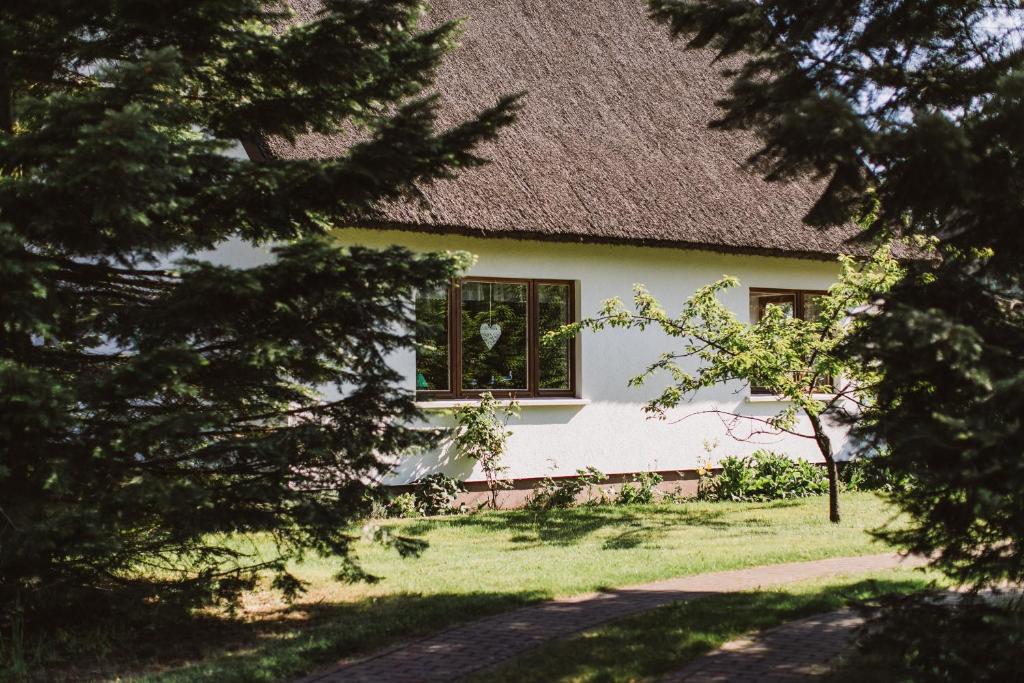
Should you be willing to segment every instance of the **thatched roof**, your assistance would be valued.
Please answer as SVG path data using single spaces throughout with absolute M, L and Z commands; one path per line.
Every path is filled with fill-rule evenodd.
M 709 130 L 708 123 L 721 114 L 714 102 L 726 94 L 726 84 L 708 51 L 686 51 L 646 15 L 644 0 L 433 0 L 432 19 L 467 17 L 461 47 L 447 57 L 435 84 L 445 105 L 441 123 L 452 123 L 494 103 L 498 95 L 527 90 L 526 105 L 517 122 L 481 151 L 492 163 L 423 188 L 427 207 L 412 202 L 383 208 L 382 215 L 363 224 L 382 227 L 503 237 L 670 246 L 822 258 L 851 249 L 843 244 L 856 231 L 851 228 L 821 230 L 804 225 L 802 219 L 821 189 L 816 183 L 768 184 L 741 165 L 760 146 L 752 134 Z M 283 157 L 330 156 L 341 152 L 343 141 L 309 136 L 293 147 L 281 141 L 269 141 L 270 152 Z M 316 0 L 291 0 L 301 16 L 309 16 Z

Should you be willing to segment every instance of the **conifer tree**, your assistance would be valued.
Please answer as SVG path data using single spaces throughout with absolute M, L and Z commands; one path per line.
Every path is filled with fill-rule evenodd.
M 234 598 L 264 568 L 287 593 L 301 588 L 285 571 L 285 561 L 307 552 L 348 556 L 351 540 L 347 530 L 368 477 L 386 468 L 386 459 L 424 443 L 428 436 L 407 427 L 417 411 L 384 356 L 412 343 L 409 300 L 414 291 L 448 281 L 460 262 L 451 256 L 339 247 L 327 233 L 380 202 L 415 195 L 417 185 L 483 162 L 473 150 L 514 117 L 514 97 L 445 130 L 436 126 L 436 101 L 428 93 L 434 71 L 457 37 L 454 23 L 420 31 L 420 0 L 323 0 L 317 13 L 298 22 L 285 5 L 262 0 L 10 0 L 0 4 L 0 604 L 37 609 L 52 605 L 110 604 L 112 597 L 190 604 Z M 340 158 L 248 161 L 227 152 L 240 141 L 341 133 L 355 141 Z M 200 255 L 228 240 L 273 249 L 269 261 L 248 267 L 213 264 Z M 250 557 L 238 537 L 260 533 L 277 547 L 270 556 Z M 359 573 L 350 562 L 339 573 Z
M 817 2 L 794 0 L 650 0 L 651 14 L 694 47 L 712 47 L 727 65 L 731 86 L 718 127 L 756 130 L 765 142 L 750 164 L 774 181 L 812 174 L 827 184 L 807 220 L 824 227 L 853 219 L 869 219 L 869 235 L 920 236 L 934 243 L 935 253 L 909 262 L 906 277 L 872 308 L 872 317 L 846 349 L 852 357 L 883 372 L 875 405 L 859 418 L 857 429 L 867 451 L 883 451 L 888 468 L 914 479 L 914 489 L 893 494 L 912 523 L 889 534 L 914 551 L 935 555 L 937 564 L 958 578 L 975 583 L 1024 579 L 1024 381 L 1020 360 L 1024 353 L 1024 147 L 1024 4 L 1018 0 L 869 0 Z

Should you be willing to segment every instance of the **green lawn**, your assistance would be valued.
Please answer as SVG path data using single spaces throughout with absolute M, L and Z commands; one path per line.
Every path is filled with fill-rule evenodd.
M 718 595 L 691 602 L 678 603 L 625 619 L 537 649 L 504 665 L 468 679 L 465 683 L 635 683 L 655 680 L 732 639 L 802 617 L 833 610 L 884 594 L 913 592 L 926 588 L 934 577 L 910 570 L 903 569 L 857 576 L 839 577 L 796 584 L 773 590 Z M 861 676 L 857 680 L 877 680 Z
M 247 596 L 239 615 L 205 614 L 173 629 L 155 625 L 152 633 L 113 628 L 76 657 L 76 673 L 101 678 L 119 674 L 123 680 L 174 681 L 280 681 L 345 657 L 458 622 L 548 598 L 676 576 L 765 564 L 886 551 L 866 533 L 889 520 L 892 512 L 872 494 L 845 494 L 843 524 L 828 524 L 825 497 L 765 504 L 687 504 L 640 507 L 586 507 L 539 516 L 527 511 L 492 512 L 466 516 L 385 522 L 399 533 L 420 537 L 431 544 L 419 559 L 403 559 L 379 547 L 362 544 L 358 548 L 367 570 L 384 578 L 375 585 L 340 585 L 330 580 L 337 563 L 329 559 L 310 560 L 295 570 L 310 585 L 310 591 L 295 605 L 285 606 L 270 591 Z

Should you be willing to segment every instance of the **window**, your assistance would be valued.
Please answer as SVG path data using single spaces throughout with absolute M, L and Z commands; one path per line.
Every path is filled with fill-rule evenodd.
M 416 387 L 419 398 L 471 398 L 490 391 L 494 396 L 573 396 L 575 391 L 575 358 L 571 340 L 555 344 L 545 344 L 540 341 L 546 333 L 574 320 L 574 285 L 567 281 L 490 278 L 466 278 L 445 289 L 418 293 L 415 307 L 418 324 L 416 363 Z
M 774 305 L 782 308 L 786 317 L 795 317 L 803 319 L 813 319 L 819 315 L 819 300 L 826 292 L 820 291 L 770 289 L 750 288 L 750 323 L 756 323 L 762 318 L 768 305 Z
M 820 298 L 827 293 L 822 291 L 772 289 L 750 288 L 750 323 L 757 323 L 764 315 L 768 306 L 775 306 L 780 307 L 787 318 L 795 317 L 807 320 L 814 320 L 820 313 Z M 771 393 L 767 388 L 753 386 L 750 391 L 755 394 L 767 394 Z M 829 391 L 829 387 L 833 382 L 832 378 L 827 378 L 821 391 Z

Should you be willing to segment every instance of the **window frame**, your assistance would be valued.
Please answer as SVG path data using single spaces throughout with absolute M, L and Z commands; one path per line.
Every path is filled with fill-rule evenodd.
M 416 390 L 416 399 L 421 401 L 461 399 L 468 400 L 479 400 L 484 393 L 489 393 L 496 398 L 556 398 L 577 397 L 577 355 L 575 338 L 567 343 L 569 384 L 567 389 L 540 389 L 539 344 L 539 329 L 540 305 L 537 287 L 545 285 L 565 286 L 568 291 L 568 322 L 575 322 L 577 318 L 576 303 L 576 281 L 563 279 L 495 277 L 473 275 L 454 280 L 448 287 L 447 327 L 448 353 L 448 389 L 438 389 Z M 463 372 L 462 328 L 461 304 L 462 300 L 462 285 L 469 282 L 484 283 L 517 284 L 527 286 L 527 319 L 526 340 L 527 386 L 526 390 L 510 389 L 466 389 L 462 388 Z
M 829 294 L 827 290 L 806 290 L 787 288 L 757 287 L 752 285 L 748 290 L 748 302 L 754 296 L 759 294 L 783 296 L 791 294 L 794 298 L 794 318 L 804 319 L 805 303 L 805 296 L 820 296 Z M 771 396 L 775 393 L 766 388 L 750 385 L 750 394 L 758 396 Z M 834 384 L 834 378 L 828 378 L 829 384 Z M 750 319 L 750 325 L 756 322 Z

